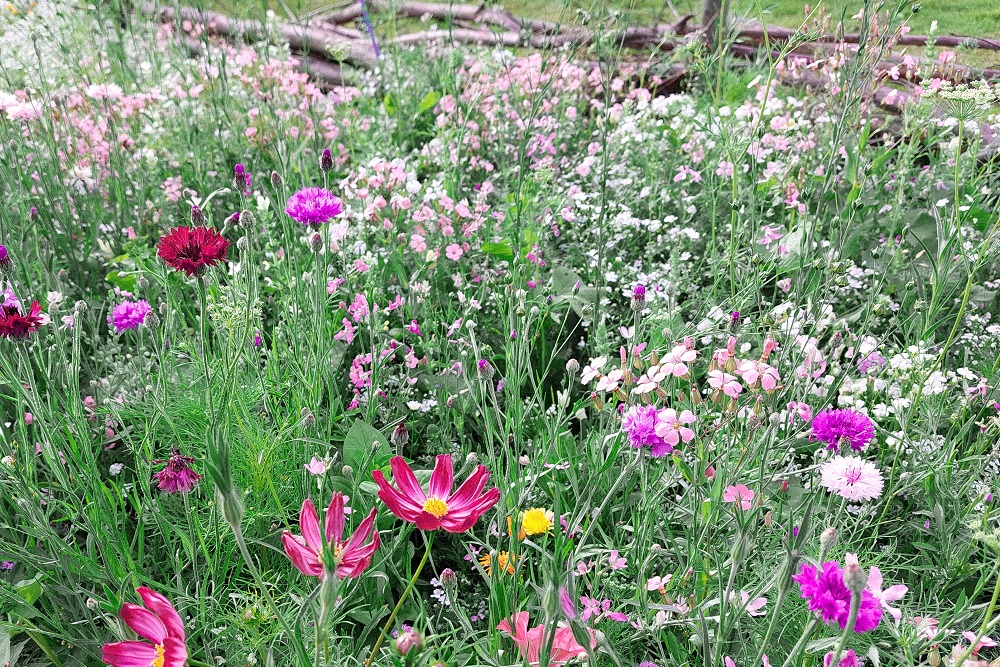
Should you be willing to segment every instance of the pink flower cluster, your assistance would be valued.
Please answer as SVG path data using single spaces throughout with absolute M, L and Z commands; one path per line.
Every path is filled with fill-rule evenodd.
M 652 405 L 637 405 L 628 409 L 623 416 L 622 427 L 633 447 L 650 447 L 652 457 L 662 457 L 670 454 L 680 442 L 689 443 L 696 434 L 688 425 L 698 420 L 690 410 L 683 410 L 679 415 L 674 409 L 668 408 L 658 409 Z

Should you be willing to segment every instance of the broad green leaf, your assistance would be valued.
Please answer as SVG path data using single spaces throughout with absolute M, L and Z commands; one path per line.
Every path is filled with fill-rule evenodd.
M 344 462 L 360 472 L 367 465 L 373 468 L 381 468 L 391 456 L 391 451 L 388 441 L 380 431 L 361 420 L 356 420 L 350 428 L 345 439 L 344 448 Z

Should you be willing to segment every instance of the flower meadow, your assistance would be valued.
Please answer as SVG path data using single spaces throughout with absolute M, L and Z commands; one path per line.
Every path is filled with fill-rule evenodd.
M 116 667 L 593 665 L 653 667 L 988 666 L 1000 658 L 1000 525 L 997 520 L 1000 416 L 1000 265 L 992 87 L 952 87 L 942 73 L 965 54 L 929 47 L 895 73 L 920 93 L 897 114 L 881 112 L 866 92 L 881 81 L 871 62 L 840 45 L 820 68 L 831 83 L 822 90 L 778 82 L 800 68 L 793 59 L 721 60 L 695 41 L 673 52 L 625 53 L 612 43 L 529 52 L 438 43 L 382 49 L 377 67 L 338 87 L 312 81 L 281 43 L 222 41 L 199 22 L 160 23 L 110 7 L 51 0 L 0 15 L 0 591 L 0 664 Z M 874 49 L 905 30 L 899 12 L 871 4 L 860 24 Z M 371 12 L 377 35 L 393 27 L 381 13 Z M 680 89 L 669 76 L 680 63 L 689 71 Z

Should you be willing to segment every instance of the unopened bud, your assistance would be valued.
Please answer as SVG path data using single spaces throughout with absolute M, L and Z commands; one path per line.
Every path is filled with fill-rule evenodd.
M 633 311 L 640 311 L 645 307 L 646 299 L 646 286 L 639 284 L 634 287 L 631 300 L 631 307 Z
M 454 592 L 457 588 L 458 584 L 458 578 L 456 573 L 450 568 L 445 568 L 441 573 L 439 579 L 443 588 L 444 588 L 450 592 Z
M 246 252 L 249 248 L 249 239 L 245 236 L 241 236 L 237 241 L 237 248 L 242 252 Z
M 319 253 L 323 248 L 324 243 L 321 234 L 318 232 L 314 232 L 310 239 L 310 244 L 311 248 L 314 253 Z
M 349 465 L 344 465 L 342 468 L 342 473 L 344 476 L 349 478 L 353 476 L 353 468 Z
M 144 290 L 148 289 L 149 285 L 149 281 L 144 276 L 140 276 L 138 280 L 138 284 L 140 289 Z
M 276 171 L 271 171 L 270 181 L 273 187 L 277 188 L 281 186 L 283 182 L 281 175 Z
M 836 528 L 832 527 L 828 527 L 820 536 L 820 545 L 821 553 L 825 553 L 834 547 L 837 543 L 838 535 Z
M 29 218 L 33 221 L 34 221 L 38 220 L 39 216 L 39 214 L 36 207 L 32 206 L 29 210 Z
M 477 463 L 479 459 L 477 452 L 470 452 L 466 457 L 466 462 L 465 460 L 466 465 L 473 465 Z
M 147 328 L 154 329 L 159 326 L 160 320 L 158 316 L 153 312 L 149 312 L 144 320 L 144 324 Z
M 400 633 L 395 642 L 395 648 L 398 653 L 403 656 L 408 655 L 411 651 L 415 653 L 420 651 L 422 647 L 422 637 L 418 632 L 411 630 L 411 631 Z
M 4 274 L 8 272 L 12 265 L 12 261 L 9 255 L 8 251 L 4 245 L 0 245 L 0 274 Z
M 843 577 L 844 583 L 846 587 L 856 594 L 860 594 L 867 587 L 867 578 L 863 569 L 859 563 L 857 555 L 849 553 L 845 555 L 845 567 Z
M 580 368 L 580 364 L 578 360 L 572 358 L 566 362 L 566 370 L 568 374 L 574 375 L 579 372 Z
M 406 446 L 409 442 L 409 435 L 408 431 L 402 422 L 395 427 L 390 436 L 390 442 L 394 447 L 399 448 Z
M 495 371 L 487 359 L 481 359 L 477 362 L 477 366 L 480 377 L 487 379 L 491 379 L 494 377 Z
M 201 225 L 204 221 L 204 215 L 201 209 L 196 205 L 192 205 L 190 213 L 190 220 L 193 225 Z
M 333 161 L 332 154 L 329 148 L 325 148 L 322 152 L 320 159 L 320 164 L 321 170 L 325 172 L 329 172 L 333 167 Z

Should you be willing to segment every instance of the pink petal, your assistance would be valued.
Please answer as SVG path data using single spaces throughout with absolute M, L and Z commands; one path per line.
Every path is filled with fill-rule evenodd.
M 890 602 L 898 601 L 900 599 L 907 593 L 908 589 L 907 585 L 898 584 L 890 587 L 881 593 L 881 599 Z
M 188 653 L 185 645 L 183 641 L 174 637 L 168 637 L 164 643 L 164 660 L 163 667 L 184 667 L 188 657 Z
M 356 548 L 362 544 L 371 535 L 373 528 L 376 515 L 376 508 L 372 508 L 367 517 L 362 521 L 344 546 L 344 551 L 346 552 Z M 378 534 L 376 530 L 374 538 L 378 539 Z
M 459 487 L 451 496 L 446 503 L 450 511 L 459 510 L 468 504 L 472 502 L 478 497 L 489 478 L 490 474 L 485 466 L 480 465 Z
M 338 492 L 333 494 L 331 501 L 327 509 L 325 520 L 325 537 L 328 543 L 336 545 L 341 543 L 343 534 L 345 520 L 344 503 L 344 495 Z
M 377 470 L 373 472 L 373 478 L 380 489 L 377 496 L 385 503 L 393 514 L 402 519 L 411 523 L 415 521 L 416 517 L 422 510 L 422 505 L 415 505 L 413 501 L 403 495 L 386 481 L 381 470 Z
M 874 566 L 870 568 L 867 587 L 872 593 L 880 594 L 883 583 L 883 578 L 879 568 Z
M 307 576 L 320 576 L 323 572 L 323 567 L 319 560 L 314 552 L 300 542 L 301 538 L 297 538 L 287 531 L 283 531 L 282 539 L 286 554 L 297 569 Z
M 442 526 L 441 520 L 428 512 L 424 511 L 417 515 L 415 522 L 414 522 L 418 529 L 425 531 L 431 531 L 436 530 Z
M 314 505 L 310 499 L 306 499 L 303 503 L 300 514 L 300 526 L 301 532 L 306 544 L 315 553 L 320 553 L 322 550 L 322 542 L 319 531 L 319 523 L 317 514 Z
M 435 498 L 444 499 L 448 497 L 451 493 L 454 480 L 452 459 L 450 454 L 437 455 L 435 466 L 430 478 L 429 487 L 429 495 Z
M 161 620 L 164 624 L 170 636 L 176 637 L 183 641 L 185 638 L 185 632 L 183 622 L 173 606 L 166 597 L 146 587 L 141 587 L 136 590 L 147 608 L 154 612 Z
M 102 650 L 102 661 L 114 667 L 150 667 L 158 656 L 158 652 L 153 645 L 144 642 L 130 641 L 105 644 Z
M 399 490 L 403 496 L 407 498 L 417 507 L 422 508 L 425 502 L 427 497 L 417 481 L 411 469 L 402 457 L 397 456 L 390 459 L 390 466 L 394 480 Z
M 150 610 L 125 602 L 119 614 L 123 621 L 139 636 L 156 644 L 162 643 L 168 635 L 166 627 L 159 617 Z

